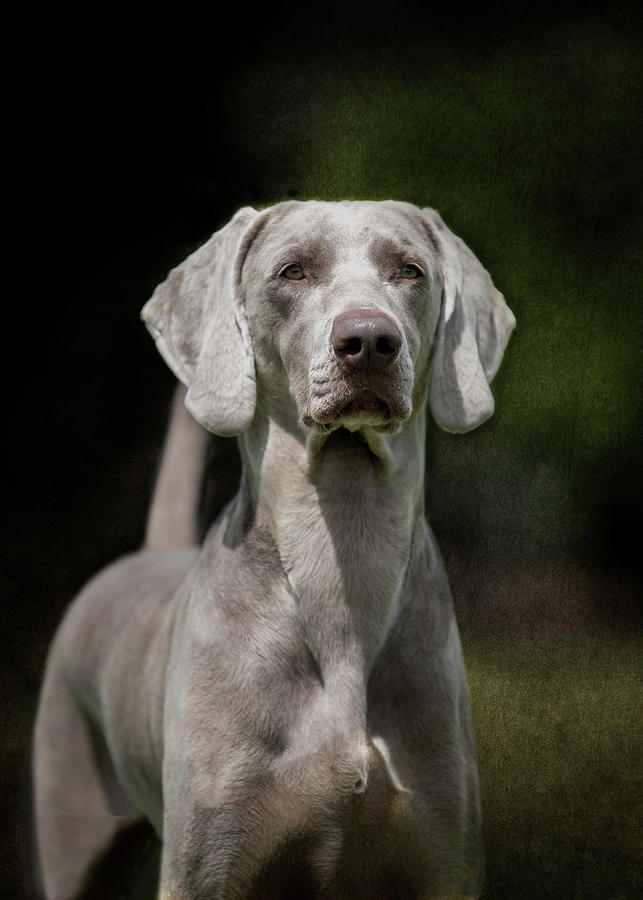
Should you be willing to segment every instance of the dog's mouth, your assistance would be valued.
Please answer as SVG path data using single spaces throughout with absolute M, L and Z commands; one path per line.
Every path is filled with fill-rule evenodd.
M 410 404 L 401 396 L 383 396 L 383 392 L 378 391 L 369 386 L 357 387 L 339 395 L 330 395 L 313 411 L 303 417 L 304 424 L 320 432 L 326 432 L 342 427 L 352 431 L 367 427 L 382 433 L 393 433 L 410 414 Z
M 368 389 L 364 389 L 342 405 L 334 418 L 348 424 L 354 421 L 358 423 L 365 421 L 371 422 L 375 425 L 386 425 L 392 421 L 392 413 L 390 405 L 373 391 Z

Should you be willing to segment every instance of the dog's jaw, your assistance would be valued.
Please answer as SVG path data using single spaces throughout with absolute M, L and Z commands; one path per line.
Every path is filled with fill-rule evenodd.
M 328 434 L 342 428 L 350 432 L 357 432 L 381 434 L 394 434 L 413 412 L 412 393 L 413 378 L 411 362 L 405 350 L 401 358 L 393 367 L 381 372 L 348 372 L 337 360 L 327 357 L 311 365 L 308 380 L 308 390 L 303 406 L 305 410 L 300 418 L 303 426 L 320 434 Z
M 411 415 L 412 407 L 405 394 L 389 389 L 377 389 L 367 381 L 361 386 L 348 383 L 343 390 L 330 392 L 311 408 L 311 412 L 303 416 L 303 424 L 318 430 L 332 430 L 341 426 L 353 431 L 367 427 L 383 433 L 392 433 Z

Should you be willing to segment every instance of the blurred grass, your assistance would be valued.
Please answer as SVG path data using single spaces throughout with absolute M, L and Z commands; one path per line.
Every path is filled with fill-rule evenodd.
M 509 639 L 504 634 L 484 635 L 462 632 L 480 763 L 487 868 L 482 900 L 540 900 L 546 898 L 565 900 L 636 900 L 643 882 L 642 814 L 643 810 L 643 737 L 640 705 L 642 665 L 639 634 L 632 632 L 569 634 L 563 638 Z M 128 897 L 152 897 L 153 868 L 159 861 L 156 848 L 142 859 L 138 880 Z M 7 709 L 16 749 L 28 741 L 28 723 L 22 709 L 17 717 L 15 704 Z M 18 852 L 17 840 L 5 842 L 0 859 L 10 868 Z
M 559 639 L 509 640 L 505 637 L 463 636 L 480 761 L 487 867 L 484 898 L 609 898 L 629 900 L 639 896 L 643 885 L 642 802 L 641 650 L 638 634 L 614 633 L 571 635 Z

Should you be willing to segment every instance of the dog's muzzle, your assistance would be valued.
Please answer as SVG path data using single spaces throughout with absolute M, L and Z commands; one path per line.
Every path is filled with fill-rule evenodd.
M 401 332 L 396 322 L 384 312 L 373 309 L 356 308 L 340 314 L 332 322 L 329 338 L 330 357 L 325 376 L 316 382 L 313 402 L 303 420 L 306 425 L 327 431 L 344 425 L 351 430 L 367 425 L 379 431 L 392 432 L 411 412 L 408 379 L 404 377 L 404 344 Z

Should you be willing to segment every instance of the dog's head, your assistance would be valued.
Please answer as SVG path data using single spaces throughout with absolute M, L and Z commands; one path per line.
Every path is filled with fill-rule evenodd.
M 330 431 L 340 427 L 392 432 L 423 403 L 431 371 L 429 398 L 435 420 L 448 431 L 468 431 L 492 416 L 494 404 L 489 386 L 516 320 L 480 263 L 462 241 L 452 234 L 435 211 L 397 202 L 355 202 L 333 203 L 292 201 L 258 211 L 246 207 L 166 278 L 141 313 L 167 363 L 188 389 L 186 404 L 197 420 L 210 431 L 223 435 L 239 434 L 252 422 L 258 403 L 266 414 L 302 428 Z

